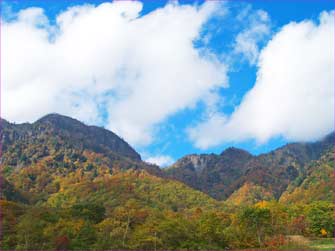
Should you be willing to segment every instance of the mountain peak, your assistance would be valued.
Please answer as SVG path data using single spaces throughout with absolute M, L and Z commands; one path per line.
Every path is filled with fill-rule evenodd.
M 196 170 L 196 172 L 201 172 L 204 168 L 204 167 L 208 165 L 209 162 L 213 161 L 213 157 L 215 160 L 216 156 L 217 155 L 211 154 L 191 154 L 187 155 L 178 160 L 173 166 L 174 167 L 183 166 L 187 165 L 189 169 L 190 168 Z
M 247 151 L 239 148 L 233 147 L 229 147 L 223 151 L 220 155 L 222 156 L 237 157 L 239 156 L 250 157 L 253 155 L 251 154 Z
M 68 116 L 59 114 L 60 113 L 50 113 L 42 117 L 37 121 L 40 121 L 54 119 L 58 119 L 62 118 L 69 119 L 75 120 L 74 119 Z
M 55 113 L 51 113 L 41 118 L 32 124 L 27 123 L 23 124 L 11 124 L 11 128 L 6 129 L 17 132 L 13 134 L 8 131 L 8 137 L 5 137 L 14 141 L 31 140 L 28 142 L 40 142 L 42 138 L 47 141 L 56 141 L 60 140 L 63 142 L 67 142 L 67 147 L 70 147 L 82 150 L 89 149 L 95 152 L 105 154 L 109 156 L 112 153 L 137 161 L 141 160 L 140 155 L 124 140 L 114 133 L 101 127 L 93 126 L 89 126 L 73 118 Z
M 86 125 L 78 120 L 75 119 L 68 116 L 63 115 L 56 113 L 50 113 L 37 120 L 34 124 L 51 124 L 57 126 L 63 127 L 64 126 L 77 125 L 86 126 Z

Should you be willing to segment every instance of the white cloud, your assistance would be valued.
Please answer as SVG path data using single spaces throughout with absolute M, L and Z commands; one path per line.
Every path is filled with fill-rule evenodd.
M 246 94 L 241 103 L 229 117 L 219 113 L 215 114 L 207 120 L 188 130 L 189 138 L 200 148 L 206 148 L 226 142 L 241 141 L 248 139 L 256 139 L 260 144 L 275 136 L 282 136 L 289 140 L 300 141 L 316 140 L 331 132 L 334 128 L 334 11 L 321 13 L 318 24 L 308 20 L 298 23 L 290 23 L 282 28 L 272 39 L 262 51 L 259 58 L 257 77 L 254 87 Z
M 271 29 L 271 24 L 269 16 L 266 12 L 262 10 L 258 10 L 251 14 L 249 8 L 243 15 L 238 17 L 239 18 L 244 20 L 244 23 L 247 19 L 247 28 L 242 31 L 238 33 L 235 39 L 234 49 L 234 53 L 243 55 L 248 62 L 252 65 L 257 63 L 257 61 L 259 54 L 259 43 L 269 36 Z
M 173 164 L 174 163 L 174 159 L 169 156 L 165 155 L 159 155 L 157 156 L 153 156 L 146 159 L 145 161 L 149 163 L 155 164 L 161 167 L 165 167 Z
M 17 19 L 7 22 L 2 21 L 2 51 L 1 55 L 2 67 L 2 114 L 7 120 L 18 122 L 33 121 L 49 112 L 56 112 L 72 116 L 90 123 L 104 123 L 112 130 L 133 144 L 141 145 L 150 143 L 153 139 L 154 127 L 171 115 L 183 109 L 193 106 L 200 100 L 226 85 L 226 66 L 218 61 L 215 56 L 194 48 L 193 41 L 199 38 L 203 26 L 211 15 L 217 11 L 216 3 L 207 2 L 200 6 L 181 5 L 174 3 L 169 4 L 146 15 L 140 16 L 143 5 L 139 2 L 118 1 L 111 3 L 105 3 L 98 6 L 86 5 L 73 7 L 58 15 L 56 21 L 56 25 L 50 25 L 48 19 L 40 8 L 29 8 L 18 13 Z

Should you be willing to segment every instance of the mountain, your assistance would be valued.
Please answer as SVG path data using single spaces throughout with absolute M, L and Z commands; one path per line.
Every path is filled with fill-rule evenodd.
M 83 172 L 94 172 L 91 177 L 100 175 L 99 171 L 103 170 L 110 173 L 120 170 L 145 170 L 152 174 L 160 176 L 162 173 L 159 167 L 142 161 L 140 156 L 129 144 L 112 132 L 102 128 L 94 126 L 88 126 L 72 118 L 56 114 L 49 114 L 33 123 L 15 124 L 2 120 L 1 123 L 2 128 L 1 135 L 2 154 L 0 159 L 6 182 L 4 182 L 9 191 L 15 191 L 9 185 L 14 185 L 17 194 L 25 195 L 26 200 L 33 202 L 46 199 L 48 195 L 58 190 L 57 185 L 54 184 L 58 179 Z M 7 194 L 13 194 L 13 192 Z
M 209 243 L 202 241 L 208 237 L 197 236 L 193 229 L 199 225 L 193 220 L 203 212 L 221 211 L 223 203 L 219 202 L 202 192 L 194 189 L 178 181 L 165 178 L 159 167 L 141 161 L 140 155 L 117 135 L 102 128 L 87 126 L 76 120 L 56 114 L 46 116 L 32 124 L 13 124 L 2 120 L 1 141 L 4 150 L 1 159 L 1 172 L 2 170 L 0 199 L 2 226 L 2 234 L 0 238 L 0 250 L 105 250 L 152 249 L 153 247 L 174 249 L 198 247 L 222 249 L 226 244 L 221 240 Z M 194 237 L 200 239 L 195 242 Z
M 123 140 L 115 134 L 102 128 L 86 125 L 74 119 L 56 114 L 50 114 L 33 123 L 15 124 L 1 120 L 1 186 L 0 200 L 2 224 L 0 242 L 0 250 L 195 250 L 212 250 L 257 248 L 268 249 L 277 248 L 284 244 L 283 236 L 288 234 L 295 235 L 303 234 L 309 237 L 330 237 L 334 235 L 332 190 L 333 172 L 333 134 L 319 142 L 289 144 L 269 153 L 256 156 L 238 148 L 228 148 L 220 154 L 187 155 L 165 170 L 143 162 L 139 154 Z
M 4 183 L 8 192 L 5 197 L 25 198 L 29 201 L 47 200 L 48 196 L 59 189 L 55 182 L 70 175 L 78 177 L 72 182 L 80 182 L 80 176 L 91 175 L 92 180 L 107 172 L 111 174 L 121 170 L 144 170 L 155 176 L 177 180 L 193 188 L 201 191 L 218 200 L 226 200 L 234 193 L 240 194 L 246 191 L 245 187 L 257 187 L 256 191 L 267 191 L 278 200 L 287 189 L 292 189 L 302 182 L 314 169 L 309 168 L 310 163 L 318 160 L 333 147 L 334 134 L 330 134 L 322 140 L 311 143 L 292 143 L 265 154 L 254 156 L 246 151 L 232 147 L 226 149 L 220 154 L 193 154 L 183 157 L 170 167 L 163 170 L 156 166 L 141 161 L 141 157 L 129 144 L 112 132 L 96 126 L 88 126 L 72 118 L 56 114 L 49 114 L 33 123 L 15 124 L 2 120 L 1 141 L 3 153 L 0 160 L 5 174 Z
M 247 166 L 245 164 L 252 159 L 253 156 L 249 153 L 243 150 L 235 148 L 229 148 L 218 155 L 213 154 L 187 155 L 179 160 L 169 168 L 164 169 L 169 177 L 174 178 L 206 193 L 217 199 L 224 199 L 233 192 L 229 190 L 229 186 L 233 185 L 236 179 L 240 178 L 246 171 Z
M 54 150 L 56 150 L 61 147 L 61 143 L 65 147 L 80 151 L 85 149 L 104 154 L 117 154 L 136 161 L 142 160 L 140 156 L 129 144 L 112 132 L 102 128 L 94 126 L 87 126 L 75 119 L 57 114 L 49 114 L 38 120 L 32 124 L 26 123 L 17 125 L 9 123 L 6 121 L 2 121 L 3 132 L 2 141 L 4 154 L 5 153 L 12 150 L 12 148 L 17 147 L 22 151 L 24 145 L 35 144 L 37 148 L 49 147 L 52 146 Z M 41 153 L 42 157 L 31 152 L 26 155 L 27 159 L 43 157 L 50 149 L 45 149 L 45 153 Z
M 49 114 L 31 124 L 27 123 L 19 124 L 10 123 L 5 120 L 1 119 L 1 138 L 2 152 L 1 161 L 2 165 L 17 168 L 28 166 L 35 164 L 41 161 L 47 161 L 50 167 L 57 167 L 60 165 L 69 168 L 75 168 L 77 164 L 86 162 L 88 155 L 92 154 L 105 159 L 111 167 L 124 169 L 133 168 L 144 168 L 156 174 L 162 174 L 158 166 L 148 164 L 141 161 L 141 157 L 128 143 L 112 132 L 103 128 L 95 126 L 87 126 L 79 121 L 63 115 L 55 114 Z
M 60 184 L 60 188 L 58 192 L 51 195 L 45 203 L 48 206 L 65 208 L 82 203 L 95 203 L 103 205 L 107 208 L 111 209 L 124 205 L 130 200 L 134 202 L 143 208 L 148 207 L 157 208 L 161 210 L 166 210 L 179 211 L 198 207 L 203 208 L 218 208 L 220 203 L 203 193 L 193 189 L 180 182 L 151 175 L 146 170 L 129 170 L 117 172 L 112 175 L 106 174 L 91 180 L 88 175 L 77 183 L 74 184 L 71 177 L 65 177 Z
M 333 192 L 334 186 L 334 152 L 330 150 L 324 153 L 319 159 L 315 161 L 311 161 L 305 168 L 305 172 L 289 185 L 286 191 L 280 197 L 279 201 L 283 203 L 299 203 L 306 204 L 311 203 L 314 201 L 328 201 L 333 202 L 334 196 Z
M 334 134 L 331 134 L 320 141 L 311 143 L 291 143 L 268 153 L 257 156 L 253 156 L 249 153 L 243 150 L 234 148 L 228 148 L 219 155 L 213 154 L 189 155 L 182 158 L 170 167 L 166 168 L 165 171 L 169 177 L 183 182 L 210 195 L 214 198 L 221 200 L 227 199 L 233 192 L 241 188 L 245 183 L 249 182 L 258 185 L 271 192 L 277 200 L 281 195 L 294 180 L 305 175 L 307 164 L 312 161 L 317 160 L 327 151 L 333 148 L 333 144 Z
M 269 191 L 263 187 L 249 182 L 245 182 L 247 183 L 244 183 L 242 187 L 241 187 L 232 194 L 226 201 L 227 203 L 231 203 L 235 205 L 253 205 L 258 202 L 263 201 L 269 201 L 274 200 L 273 194 Z

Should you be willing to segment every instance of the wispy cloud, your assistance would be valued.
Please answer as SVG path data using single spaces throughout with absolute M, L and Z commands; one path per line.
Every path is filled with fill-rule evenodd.
M 270 34 L 271 30 L 271 22 L 268 13 L 262 10 L 253 11 L 252 13 L 250 9 L 246 9 L 248 10 L 243 12 L 238 16 L 238 19 L 242 19 L 245 24 L 246 24 L 246 28 L 240 32 L 236 35 L 235 42 L 233 46 L 234 48 L 234 53 L 243 55 L 248 62 L 252 65 L 257 63 L 260 48 L 259 44 L 267 39 Z

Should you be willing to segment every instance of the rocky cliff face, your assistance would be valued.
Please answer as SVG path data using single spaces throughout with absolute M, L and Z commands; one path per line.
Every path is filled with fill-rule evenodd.
M 225 199 L 229 194 L 228 190 L 223 188 L 230 186 L 235 180 L 243 175 L 247 166 L 245 164 L 252 158 L 251 154 L 243 150 L 235 148 L 229 148 L 219 155 L 212 154 L 190 155 L 186 156 L 179 160 L 172 166 L 166 169 L 168 176 L 184 182 L 192 187 L 199 189 L 218 199 Z

